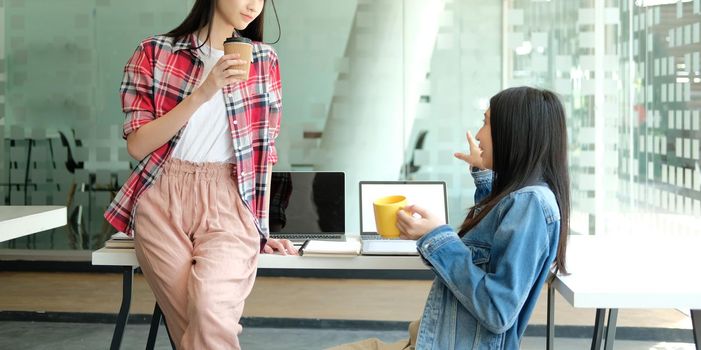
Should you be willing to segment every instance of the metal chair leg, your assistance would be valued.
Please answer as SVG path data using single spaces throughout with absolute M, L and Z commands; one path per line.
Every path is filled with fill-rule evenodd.
M 546 341 L 546 350 L 554 350 L 555 319 L 554 318 L 554 301 L 555 297 L 554 292 L 554 288 L 551 283 L 547 283 L 547 318 Z

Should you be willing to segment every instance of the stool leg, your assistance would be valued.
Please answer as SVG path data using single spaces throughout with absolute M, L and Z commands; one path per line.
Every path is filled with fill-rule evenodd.
M 162 317 L 162 313 L 158 303 L 156 303 L 154 309 L 152 316 L 149 333 L 146 348 L 146 350 L 153 350 L 155 346 L 155 342 L 157 337 L 158 330 Z
M 166 329 L 166 331 L 168 335 L 171 346 L 173 350 L 176 350 L 176 346 L 175 346 L 169 331 L 165 318 L 163 318 L 163 322 Z

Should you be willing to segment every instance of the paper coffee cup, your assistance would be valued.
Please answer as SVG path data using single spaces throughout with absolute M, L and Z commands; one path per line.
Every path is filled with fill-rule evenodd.
M 376 199 L 373 203 L 375 217 L 375 221 L 378 234 L 387 238 L 394 238 L 399 237 L 400 233 L 396 225 L 397 221 L 397 215 L 400 209 L 406 206 L 406 197 L 399 195 L 394 195 Z
M 226 54 L 238 53 L 240 56 L 240 60 L 246 61 L 246 63 L 241 65 L 233 65 L 232 68 L 234 69 L 241 70 L 246 73 L 240 77 L 244 80 L 247 80 L 249 76 L 250 65 L 252 61 L 252 53 L 253 47 L 252 43 L 249 39 L 242 37 L 231 37 L 226 39 L 224 43 L 224 50 Z

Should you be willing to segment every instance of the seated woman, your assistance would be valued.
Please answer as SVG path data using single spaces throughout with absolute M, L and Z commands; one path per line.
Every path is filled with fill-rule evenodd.
M 474 139 L 468 131 L 469 154 L 455 153 L 456 157 L 468 163 L 476 184 L 475 203 L 457 233 L 448 225 L 440 225 L 439 218 L 418 205 L 409 206 L 399 212 L 397 225 L 404 239 L 417 240 L 417 248 L 424 260 L 436 274 L 420 323 L 411 323 L 409 340 L 392 344 L 385 344 L 376 339 L 340 346 L 335 349 L 518 349 L 529 319 L 544 283 L 552 269 L 565 273 L 565 256 L 570 202 L 567 154 L 567 133 L 563 106 L 553 92 L 526 87 L 506 89 L 491 98 L 489 108 L 484 114 L 484 124 Z

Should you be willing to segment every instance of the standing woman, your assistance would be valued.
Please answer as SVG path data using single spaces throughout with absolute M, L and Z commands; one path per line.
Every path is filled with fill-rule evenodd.
M 172 339 L 178 349 L 240 349 L 238 337 L 242 329 L 238 322 L 255 279 L 259 250 L 266 253 L 297 254 L 291 242 L 268 239 L 268 194 L 271 167 L 278 160 L 274 142 L 279 132 L 281 109 L 281 88 L 278 58 L 271 46 L 262 43 L 264 0 L 196 0 L 191 12 L 180 25 L 166 34 L 154 36 L 143 40 L 125 66 L 121 90 L 123 110 L 126 114 L 123 131 L 129 154 L 140 162 L 105 213 L 105 218 L 118 230 L 134 236 L 136 254 L 145 277 L 164 313 Z M 246 63 L 236 54 L 224 55 L 223 42 L 231 36 L 248 38 L 252 41 L 253 51 L 249 74 L 237 67 Z

